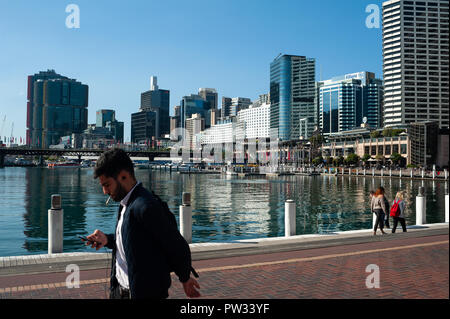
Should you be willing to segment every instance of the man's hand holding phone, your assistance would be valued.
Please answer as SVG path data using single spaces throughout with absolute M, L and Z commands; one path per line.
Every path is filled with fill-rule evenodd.
M 84 241 L 86 241 L 86 245 L 91 245 L 91 248 L 96 248 L 96 250 L 98 250 L 105 246 L 108 242 L 107 236 L 101 231 L 99 230 L 95 230 L 94 233 L 86 237 L 80 238 Z

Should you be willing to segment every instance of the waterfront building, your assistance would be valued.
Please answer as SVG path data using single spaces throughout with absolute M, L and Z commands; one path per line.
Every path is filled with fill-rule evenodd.
M 381 123 L 381 117 L 383 93 L 382 81 L 375 78 L 374 73 L 368 72 L 359 72 L 336 77 L 322 82 L 317 83 L 318 96 L 319 124 L 322 133 L 326 135 L 349 130 L 360 127 L 363 122 L 374 128 L 380 127 Z
M 312 134 L 317 124 L 317 111 L 315 101 L 316 90 L 315 77 L 315 60 L 304 56 L 284 55 L 279 55 L 270 65 L 270 103 L 271 107 L 270 114 L 271 118 L 270 123 L 271 136 L 285 141 L 289 140 L 308 139 Z
M 88 86 L 77 81 L 56 73 L 54 70 L 47 70 L 28 76 L 27 105 L 27 145 L 45 148 L 60 143 L 61 137 L 76 133 L 80 133 L 87 128 L 88 112 Z
M 439 122 L 429 121 L 410 123 L 409 127 L 409 131 L 411 138 L 411 155 L 412 153 L 411 163 L 418 166 L 426 167 L 430 168 L 436 163 L 438 150 Z M 448 144 L 446 145 L 447 149 L 448 149 Z
M 245 136 L 245 122 L 238 121 L 237 117 L 228 117 L 221 120 L 215 125 L 208 129 L 204 131 L 200 134 L 200 141 L 202 145 L 209 144 L 221 144 L 230 143 L 234 143 L 238 140 L 244 140 Z
M 239 111 L 237 117 L 237 121 L 245 123 L 245 139 L 260 138 L 269 138 L 270 120 L 270 104 L 264 103 L 259 106 L 252 105 L 247 109 Z
M 412 1 L 402 0 L 390 0 L 383 3 L 382 15 L 383 19 L 383 54 L 384 100 L 384 126 L 406 127 L 411 123 L 423 121 L 437 121 L 440 128 L 449 128 L 449 1 L 445 0 Z
M 170 127 L 169 111 L 170 97 L 170 91 L 168 90 L 159 89 L 156 76 L 151 76 L 150 89 L 151 90 L 141 93 L 141 103 L 140 110 L 145 112 L 152 111 L 156 113 L 155 135 L 155 139 L 159 138 L 169 133 Z
M 406 164 L 411 164 L 411 139 L 407 133 L 402 133 L 398 136 L 386 137 L 381 136 L 373 139 L 370 134 L 374 129 L 366 127 L 361 127 L 327 136 L 327 141 L 322 146 L 322 157 L 337 157 L 341 156 L 346 157 L 350 154 L 356 154 L 361 158 L 367 154 L 372 158 L 369 160 L 375 162 L 377 157 L 379 158 L 383 157 L 385 161 L 389 161 L 392 154 L 397 153 L 401 155 L 406 160 Z

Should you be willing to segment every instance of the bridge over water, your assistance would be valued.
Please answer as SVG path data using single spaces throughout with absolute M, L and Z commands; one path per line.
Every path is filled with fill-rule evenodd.
M 6 155 L 40 156 L 42 163 L 43 161 L 43 156 L 50 156 L 54 155 L 59 156 L 76 156 L 80 163 L 83 157 L 92 156 L 98 156 L 106 150 L 98 149 L 52 149 L 30 148 L 25 147 L 23 148 L 10 148 L 0 147 L 0 168 L 4 166 L 4 160 Z M 170 157 L 170 151 L 157 151 L 153 150 L 149 151 L 134 151 L 123 149 L 131 157 L 145 157 L 149 159 L 149 161 L 153 161 L 155 157 Z

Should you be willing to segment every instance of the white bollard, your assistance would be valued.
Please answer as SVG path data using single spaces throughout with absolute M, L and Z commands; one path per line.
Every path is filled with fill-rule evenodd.
M 364 167 L 363 171 L 363 175 L 366 176 L 366 169 Z
M 436 170 L 433 170 L 432 173 L 432 178 L 435 179 L 436 175 Z
M 417 196 L 416 197 L 416 225 L 422 225 L 426 223 L 426 198 L 424 194 L 424 189 L 423 187 L 419 187 L 419 192 Z
M 292 200 L 287 200 L 285 203 L 285 235 L 286 237 L 291 236 L 295 236 L 296 234 L 296 211 L 295 202 Z
M 349 168 L 349 176 L 351 176 L 351 168 Z
M 402 175 L 402 170 L 400 168 L 399 172 L 399 176 L 401 179 Z
M 359 169 L 356 169 L 356 175 L 359 176 Z
M 180 231 L 182 236 L 183 236 L 187 243 L 192 243 L 192 213 L 191 200 L 190 193 L 184 192 L 183 191 L 182 198 L 182 204 L 180 207 Z
M 446 181 L 448 178 L 448 173 L 447 169 L 444 170 L 444 175 Z
M 61 204 L 61 195 L 56 194 L 51 196 L 51 209 L 48 210 L 48 254 L 59 253 L 63 253 L 63 210 Z
M 449 194 L 446 194 L 445 197 L 445 222 L 448 223 L 449 223 Z
M 423 168 L 421 174 L 423 179 L 425 176 L 425 172 Z
M 389 172 L 389 176 L 392 177 L 392 170 L 390 167 Z
M 385 176 L 384 175 L 384 171 L 382 167 L 381 172 L 381 177 Z
M 375 176 L 375 170 L 376 169 L 372 168 L 372 176 Z
M 411 167 L 410 173 L 410 177 L 413 178 L 413 170 Z

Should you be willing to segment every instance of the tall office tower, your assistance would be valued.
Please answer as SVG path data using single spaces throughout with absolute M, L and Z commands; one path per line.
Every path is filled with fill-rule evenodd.
M 152 76 L 151 81 L 150 90 L 142 93 L 141 96 L 141 104 L 140 111 L 151 111 L 156 112 L 156 118 L 155 137 L 158 138 L 166 134 L 169 134 L 170 126 L 169 112 L 170 94 L 170 90 L 163 90 L 158 88 L 156 76 Z
M 111 122 L 115 120 L 115 112 L 114 110 L 106 109 L 102 109 L 97 111 L 96 112 L 96 126 L 99 127 L 104 127 L 106 126 L 106 122 L 111 121 Z
M 277 137 L 281 140 L 287 140 L 308 139 L 312 134 L 317 123 L 317 111 L 315 101 L 315 60 L 303 56 L 285 55 L 281 55 L 274 60 L 270 65 L 270 92 L 271 116 L 270 125 L 271 137 Z
M 218 94 L 216 90 L 212 88 L 200 88 L 198 94 L 199 95 L 203 97 L 207 102 L 207 103 L 206 107 L 209 109 L 218 109 Z
M 153 139 L 154 140 L 156 133 L 157 112 L 148 110 L 149 111 L 141 111 L 131 114 L 131 142 L 136 143 L 144 143 L 150 146 Z
M 247 109 L 252 103 L 250 99 L 249 98 L 237 97 L 236 97 L 231 99 L 230 113 L 229 116 L 237 116 L 238 112 L 242 110 Z
M 383 3 L 383 67 L 385 91 L 384 100 L 384 126 L 391 126 L 406 127 L 410 123 L 430 120 L 439 122 L 439 128 L 449 128 L 449 122 L 449 0 L 410 1 L 402 0 L 391 0 Z
M 360 126 L 363 122 L 377 129 L 380 124 L 380 111 L 382 108 L 383 88 L 381 80 L 375 78 L 375 74 L 370 72 L 359 72 L 333 78 L 322 82 L 318 82 L 318 92 L 319 126 L 323 134 L 330 134 L 350 130 Z
M 232 99 L 228 97 L 222 97 L 221 115 L 222 119 L 223 118 L 227 117 L 231 115 L 231 105 Z
M 204 120 L 206 117 L 207 107 L 207 103 L 205 99 L 199 95 L 192 94 L 189 96 L 183 96 L 180 105 L 180 124 L 182 128 L 186 128 L 186 120 L 194 114 L 199 114 Z
M 77 133 L 81 133 L 87 128 L 88 110 L 88 86 L 67 77 L 59 75 L 53 70 L 47 70 L 28 77 L 27 112 L 27 145 L 45 148 L 60 142 L 61 137 Z

